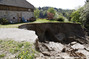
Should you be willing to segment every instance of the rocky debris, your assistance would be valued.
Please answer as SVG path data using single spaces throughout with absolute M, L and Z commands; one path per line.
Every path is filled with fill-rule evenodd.
M 89 47 L 84 48 L 88 51 L 89 51 Z
M 86 56 L 86 59 L 89 59 L 89 51 L 87 51 L 83 49 L 84 50 L 80 50 L 76 51 Z M 81 56 L 82 58 L 84 57 L 82 56 Z
M 38 37 L 38 39 L 36 41 L 35 46 L 38 51 L 41 52 L 36 58 L 37 59 L 89 59 L 89 52 L 88 48 L 89 46 L 89 42 L 87 38 L 86 40 L 86 36 L 83 29 L 82 28 L 80 24 L 68 23 L 35 23 L 31 24 L 28 24 L 20 26 L 19 28 L 24 28 L 30 30 L 34 30 L 36 33 Z
M 43 53 L 41 55 L 39 54 L 40 56 L 37 56 L 37 57 L 40 57 L 40 59 L 42 59 L 42 58 L 44 59 L 47 58 L 50 59 L 53 58 L 56 59 L 56 58 L 62 59 L 63 58 L 63 59 L 89 59 L 89 51 L 85 50 L 86 47 L 83 45 L 79 43 L 77 41 L 76 44 L 73 45 L 71 45 L 71 43 L 68 44 L 57 43 L 57 42 L 45 42 L 44 44 L 43 42 L 36 41 L 35 46 L 37 44 L 38 46 L 36 46 L 36 49 L 38 49 L 39 52 Z M 73 41 L 72 43 L 74 43 Z M 43 55 L 41 56 L 41 55 Z M 43 56 L 43 57 L 42 57 Z
M 84 49 L 85 47 L 79 43 L 77 43 L 71 46 L 73 49 Z

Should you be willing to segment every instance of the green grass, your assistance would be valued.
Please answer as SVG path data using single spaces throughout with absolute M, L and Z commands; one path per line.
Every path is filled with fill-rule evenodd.
M 17 27 L 24 24 L 35 23 L 41 23 L 54 22 L 58 22 L 60 21 L 53 20 L 41 19 L 37 19 L 36 21 L 32 22 L 25 23 L 13 24 L 1 25 L 0 24 L 0 28 L 19 28 Z M 64 23 L 65 22 L 69 22 L 68 19 L 65 19 Z
M 25 23 L 20 23 L 18 24 L 10 24 L 4 25 L 0 25 L 0 28 L 19 28 L 17 27 L 23 24 L 27 24 Z
M 0 53 L 0 58 L 1 58 L 5 57 L 6 53 L 5 52 L 9 53 L 7 54 L 11 53 L 12 55 L 15 54 L 17 55 L 12 59 L 20 59 L 18 58 L 23 59 L 34 59 L 35 55 L 35 53 L 38 53 L 34 50 L 36 49 L 32 46 L 35 46 L 29 42 L 18 42 L 11 40 L 0 40 L 0 51 L 3 51 L 3 53 Z
M 0 58 L 2 58 L 6 55 L 4 54 L 2 54 L 1 53 Z
M 1 25 L 0 24 L 0 28 L 19 28 L 17 27 L 24 24 L 35 23 L 39 23 L 52 22 L 57 22 L 59 21 L 51 20 L 41 19 L 37 19 L 37 20 L 33 22 L 25 23 L 13 24 Z
M 42 19 L 38 19 L 33 23 L 42 23 L 53 22 L 57 22 L 59 21 L 52 20 Z

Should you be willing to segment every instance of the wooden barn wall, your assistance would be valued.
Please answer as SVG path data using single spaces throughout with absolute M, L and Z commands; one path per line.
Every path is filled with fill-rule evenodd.
M 28 10 L 30 9 L 26 8 L 24 8 L 12 6 L 0 5 L 0 10 L 4 10 L 15 11 L 26 11 L 33 12 L 33 9 Z

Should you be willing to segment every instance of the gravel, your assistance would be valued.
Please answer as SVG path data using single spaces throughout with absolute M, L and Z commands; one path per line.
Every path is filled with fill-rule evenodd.
M 12 28 L 0 28 L 0 39 L 11 39 L 17 41 L 26 41 L 34 43 L 37 38 L 37 34 L 36 36 L 35 31 L 29 30 L 31 31 L 24 29 Z

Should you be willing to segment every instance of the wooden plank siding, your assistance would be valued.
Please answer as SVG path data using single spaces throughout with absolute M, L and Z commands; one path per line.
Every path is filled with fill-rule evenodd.
M 30 9 L 30 10 L 27 8 L 18 7 L 12 6 L 0 5 L 0 10 L 4 10 L 13 11 L 24 11 L 33 12 L 33 9 Z

